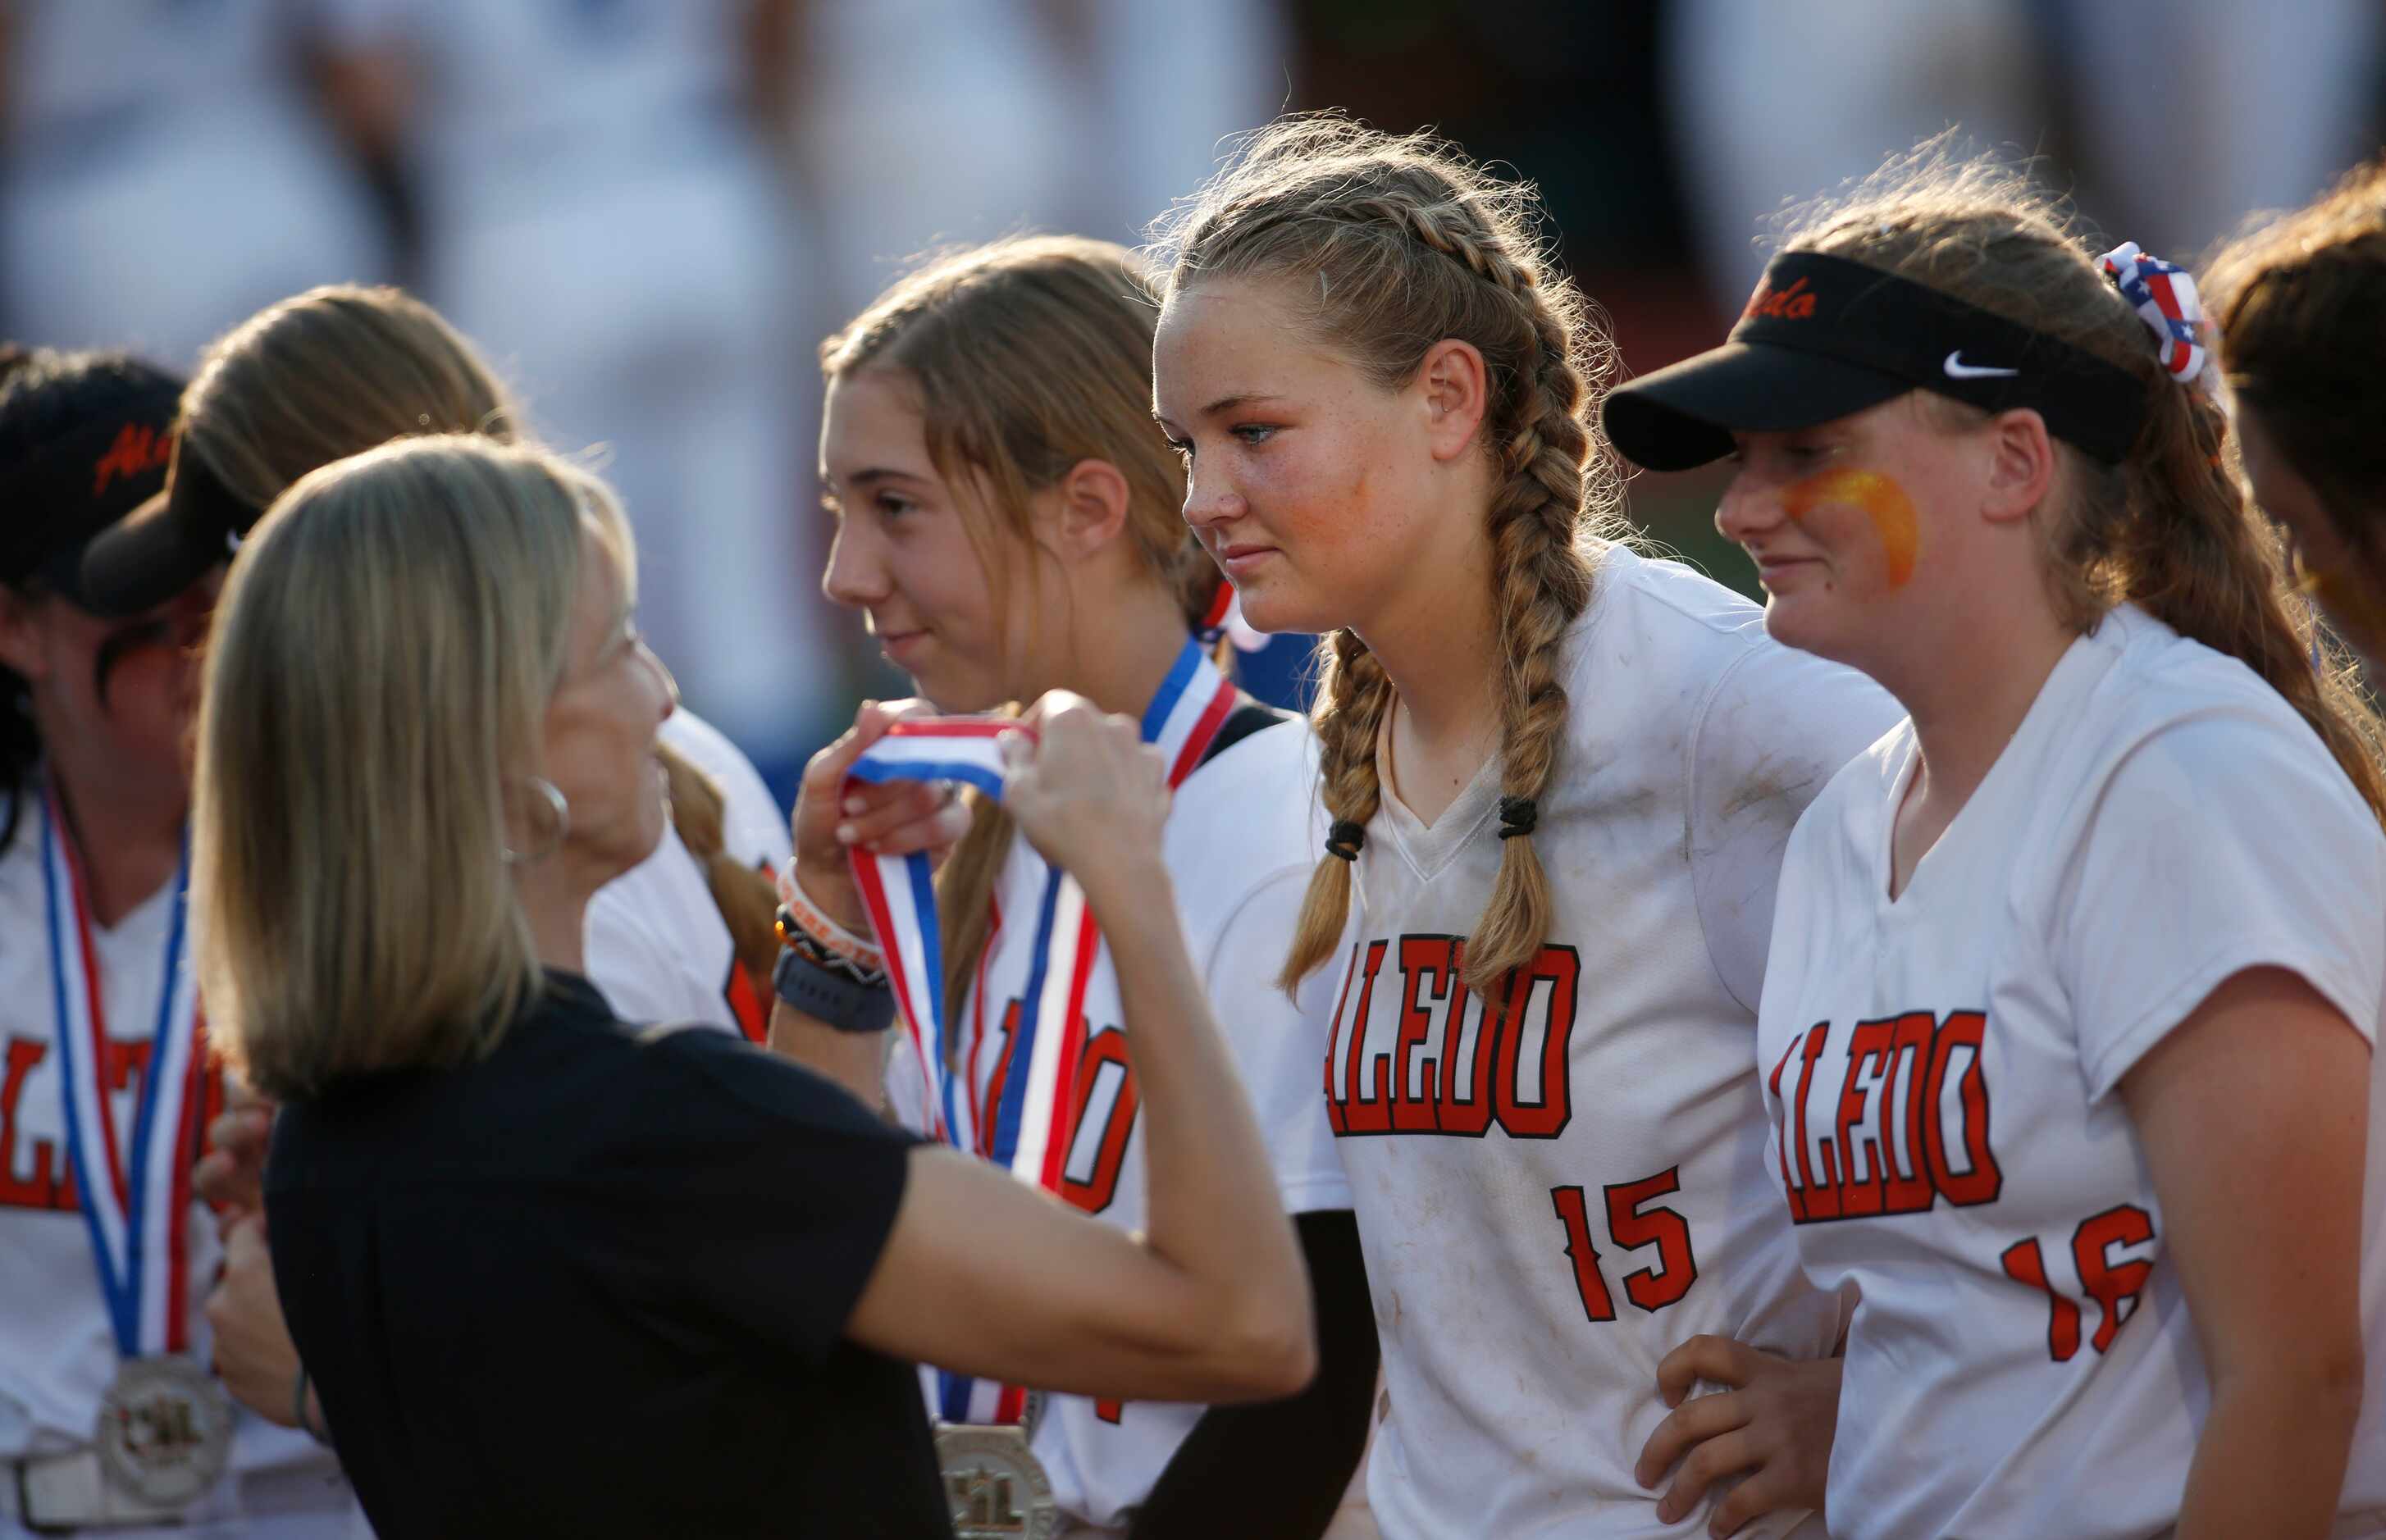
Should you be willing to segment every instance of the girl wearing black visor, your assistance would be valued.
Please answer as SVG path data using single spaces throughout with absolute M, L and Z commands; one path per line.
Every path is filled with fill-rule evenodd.
M 364 1524 L 330 1454 L 235 1409 L 210 1370 L 202 1305 L 223 1252 L 191 1184 L 203 1129 L 223 1103 L 222 1076 L 207 1059 L 195 989 L 185 906 L 188 738 L 198 690 L 192 651 L 204 632 L 221 568 L 202 561 L 141 609 L 111 619 L 99 613 L 78 570 L 87 545 L 160 488 L 181 380 L 119 354 L 34 351 L 7 357 L 0 386 L 0 1538 L 103 1528 L 111 1536 L 341 1537 Z
M 2127 244 L 2102 256 L 2018 176 L 1924 148 L 1797 228 L 1725 345 L 1611 394 L 1605 424 L 1626 456 L 1657 469 L 1736 459 L 1716 523 L 1756 560 L 1775 638 L 1870 673 L 1909 717 L 1837 777 L 1800 820 L 1786 856 L 1758 1028 L 1772 1167 L 1813 1283 L 1857 1289 L 1827 1488 L 1831 1533 L 1845 1537 L 2386 1534 L 2386 1260 L 2375 1235 L 2386 1141 L 2367 1132 L 2386 1096 L 2371 1063 L 2386 976 L 2386 854 L 2375 718 L 2286 595 L 2276 538 L 2249 506 L 2228 453 L 2191 278 Z M 1691 1400 L 1652 1440 L 1649 1459 L 1702 1481 L 1739 1465 L 1751 1392 Z M 1703 1343 L 1713 1377 L 1761 1382 L 1777 1371 L 1735 1345 Z

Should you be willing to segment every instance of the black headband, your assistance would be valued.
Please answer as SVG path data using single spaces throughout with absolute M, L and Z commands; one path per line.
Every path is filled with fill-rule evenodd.
M 2052 433 L 2106 464 L 2125 459 L 2142 421 L 2147 386 L 2129 369 L 1930 287 L 1844 257 L 1793 251 L 1775 257 L 1725 344 L 1617 388 L 1601 409 L 1611 439 L 1628 458 L 1658 470 L 1688 469 L 1732 452 L 1732 432 L 1788 431 L 1834 420 L 1915 388 L 1926 389 L 1992 412 L 2025 407 L 2040 411 Z

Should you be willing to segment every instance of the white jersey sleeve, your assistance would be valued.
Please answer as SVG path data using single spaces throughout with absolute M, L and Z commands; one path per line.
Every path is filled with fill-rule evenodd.
M 2166 725 L 2125 752 L 2087 813 L 2084 838 L 2046 879 L 2055 885 L 2049 914 L 2051 956 L 2074 1013 L 2083 1077 L 2091 1100 L 2105 1097 L 2130 1068 L 2234 973 L 2266 965 L 2299 974 L 2373 1043 L 2375 1005 L 2386 990 L 2386 853 L 2372 819 L 2330 757 L 2244 711 L 2212 710 Z
M 1301 907 L 1314 862 L 1296 846 L 1297 862 L 1272 872 L 1252 888 L 1220 926 L 1204 957 L 1197 958 L 1218 1023 L 1240 1070 L 1274 1167 L 1285 1208 L 1290 1214 L 1350 1208 L 1351 1198 L 1312 1064 L 1321 1058 L 1337 983 L 1328 969 L 1313 971 L 1289 998 L 1275 982 Z
M 1698 914 L 1715 970 L 1733 998 L 1753 1013 L 1761 994 L 1784 847 L 1802 812 L 1835 774 L 1893 726 L 1900 714 L 1893 701 L 1866 676 L 1785 647 L 1749 648 L 1724 670 L 1701 706 L 1689 740 L 1689 867 Z
M 722 794 L 724 846 L 741 863 L 775 873 L 793 858 L 789 812 L 782 808 L 748 757 L 725 733 L 683 707 L 663 723 L 660 739 L 710 776 Z
M 735 944 L 700 865 L 669 823 L 655 851 L 634 868 L 602 887 L 588 905 L 584 936 L 588 974 L 619 1017 L 631 1022 L 697 1022 L 759 1038 L 767 1020 L 768 1001 L 756 998 L 736 963 Z M 692 713 L 681 708 L 664 722 L 659 738 L 712 779 L 723 796 L 723 847 L 738 861 L 766 873 L 784 865 L 791 853 L 789 828 L 752 765 L 729 739 Z

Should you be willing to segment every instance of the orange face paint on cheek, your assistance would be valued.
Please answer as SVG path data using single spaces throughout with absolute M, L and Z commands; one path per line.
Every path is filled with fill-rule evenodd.
M 1911 500 L 1893 480 L 1878 472 L 1861 470 L 1836 470 L 1813 475 L 1790 485 L 1783 494 L 1783 507 L 1792 520 L 1802 522 L 1814 508 L 1827 503 L 1845 503 L 1862 509 L 1870 518 L 1884 545 L 1889 580 L 1894 585 L 1903 585 L 1911 578 L 1918 550 L 1918 520 Z

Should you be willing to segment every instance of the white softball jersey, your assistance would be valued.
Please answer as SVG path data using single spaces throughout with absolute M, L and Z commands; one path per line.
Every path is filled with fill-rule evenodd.
M 770 1002 L 749 986 L 736 962 L 734 941 L 706 882 L 704 870 L 668 822 L 660 843 L 646 860 L 599 889 L 588 907 L 584 938 L 589 976 L 622 1020 L 638 1022 L 698 1022 L 740 1033 L 755 1042 L 764 1040 Z M 789 823 L 753 766 L 727 737 L 683 707 L 665 720 L 659 738 L 716 781 L 722 793 L 724 848 L 740 863 L 769 873 L 783 868 L 792 854 Z
M 1287 1213 L 1350 1208 L 1351 1200 L 1316 1088 L 1332 982 L 1314 977 L 1290 1000 L 1274 984 L 1325 830 L 1315 808 L 1316 743 L 1304 725 L 1284 722 L 1257 732 L 1220 752 L 1177 786 L 1162 842 L 1187 940 L 1259 1121 Z M 1031 1446 L 1049 1473 L 1061 1512 L 1099 1533 L 1122 1531 L 1205 1409 L 1204 1406 L 1053 1396 L 1047 1400 Z M 1086 989 L 1087 1036 L 1077 1080 L 1083 1108 L 1063 1170 L 1061 1197 L 1111 1225 L 1140 1231 L 1147 1218 L 1141 1130 L 1113 962 L 1102 947 Z M 1033 962 L 1034 920 L 1047 869 L 1020 840 L 997 883 L 999 926 L 952 1030 L 968 1070 L 954 1122 L 963 1145 L 981 1149 L 1009 1068 L 1006 1050 Z M 891 1104 L 907 1127 L 926 1131 L 923 1083 L 907 1036 L 899 1032 L 886 1074 Z
M 38 806 L 29 800 L 9 846 L 0 852 L 0 1538 L 28 1534 L 16 1516 L 16 1459 L 90 1447 L 102 1399 L 121 1361 L 98 1276 L 92 1235 L 74 1192 L 65 1130 Z M 226 1474 L 188 1510 L 189 1527 L 109 1530 L 110 1537 L 328 1536 L 369 1534 L 333 1457 L 301 1433 L 267 1422 L 244 1409 L 235 1409 L 234 1441 Z M 174 904 L 170 883 L 110 926 L 90 933 L 110 1048 L 105 1066 L 116 1129 L 131 1130 L 165 987 L 165 952 Z M 202 1309 L 222 1259 L 213 1214 L 194 1198 L 182 1259 L 193 1355 L 204 1363 L 209 1338 Z M 206 1074 L 195 1132 L 222 1107 L 221 1072 Z M 196 1140 L 182 1158 L 196 1159 Z
M 1813 1284 L 1857 1289 L 1827 1493 L 1833 1534 L 1845 1537 L 2146 1537 L 2171 1531 L 2211 1392 L 2194 1325 L 2164 1246 L 2165 1216 L 2118 1087 L 2133 1067 L 2232 974 L 2279 967 L 2303 977 L 2374 1045 L 2386 983 L 2386 837 L 2315 732 L 2246 667 L 2124 607 L 2066 651 L 1989 774 L 1891 901 L 1889 832 L 1919 761 L 1911 722 L 1903 723 L 1838 776 L 1797 828 L 1785 860 L 1760 1024 L 1770 1173 Z M 2386 1534 L 2386 1082 L 2372 1071 L 2361 1296 L 2369 1371 L 2339 1533 Z
M 1368 1497 L 1387 1539 L 1681 1536 L 1692 1523 L 1662 1524 L 1632 1469 L 1665 1410 L 1656 1393 L 1658 1361 L 1693 1333 L 1721 1333 L 1791 1357 L 1828 1355 L 1842 1323 L 1839 1297 L 1804 1281 L 1764 1168 L 1754 1026 L 1780 854 L 1794 820 L 1837 770 L 1895 720 L 1895 706 L 1865 679 L 1772 643 L 1758 607 L 1684 567 L 1610 545 L 1599 552 L 1593 600 L 1563 642 L 1569 725 L 1531 837 L 1553 891 L 1554 917 L 1540 954 L 1487 999 L 1461 983 L 1464 940 L 1486 908 L 1501 858 L 1496 757 L 1429 827 L 1399 802 L 1389 763 L 1355 872 L 1359 899 L 1350 945 L 1322 972 L 1336 995 L 1323 1084 L 1354 1200 L 1380 1333 L 1390 1408 L 1372 1454 Z M 1741 1534 L 1780 1536 L 1805 1519 L 1770 1516 Z

